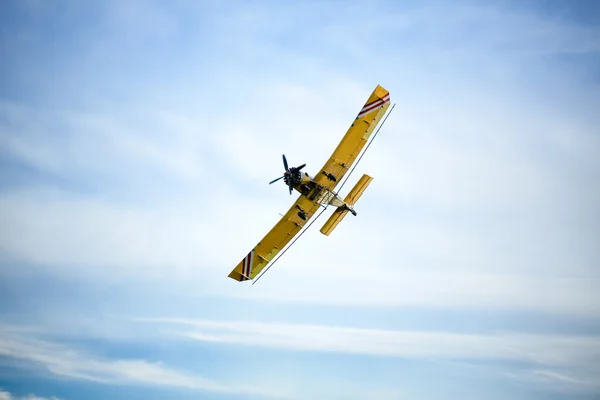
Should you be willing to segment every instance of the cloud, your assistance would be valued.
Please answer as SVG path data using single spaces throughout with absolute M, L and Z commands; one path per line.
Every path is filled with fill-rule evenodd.
M 0 400 L 62 400 L 55 396 L 47 397 L 41 397 L 33 394 L 29 394 L 24 396 L 16 396 L 12 395 L 9 391 L 3 391 L 0 387 Z
M 170 368 L 161 363 L 144 360 L 118 359 L 109 359 L 97 357 L 64 344 L 38 339 L 33 335 L 25 335 L 21 329 L 3 325 L 0 330 L 0 356 L 28 362 L 37 367 L 41 367 L 51 374 L 70 379 L 88 381 L 113 385 L 136 385 L 159 386 L 229 393 L 265 396 L 288 397 L 283 394 L 266 391 L 251 385 L 231 385 L 223 384 L 209 380 L 195 374 Z
M 141 318 L 137 321 L 179 325 L 195 328 L 187 331 L 175 331 L 198 340 L 242 344 L 252 346 L 280 347 L 297 350 L 325 351 L 398 357 L 417 357 L 483 359 L 488 358 L 525 361 L 542 365 L 570 365 L 585 361 L 592 361 L 600 358 L 600 337 L 576 336 L 536 335 L 518 333 L 476 334 L 368 329 L 319 325 L 286 324 L 266 323 L 250 321 L 223 321 L 168 318 Z
M 523 369 L 517 372 L 501 371 L 500 375 L 515 381 L 527 384 L 532 384 L 541 387 L 547 387 L 551 388 L 555 391 L 567 394 L 587 393 L 591 392 L 596 393 L 600 392 L 600 384 L 598 379 L 600 372 L 596 365 L 589 365 L 582 368 L 571 370 L 567 368 L 561 369 L 539 369 L 537 368 Z
M 266 323 L 253 321 L 224 321 L 169 318 L 140 318 L 136 321 L 161 324 L 163 332 L 205 342 L 276 348 L 290 350 L 416 359 L 480 362 L 493 360 L 497 364 L 507 363 L 524 366 L 516 375 L 513 371 L 511 376 L 516 379 L 561 386 L 567 385 L 583 389 L 599 390 L 600 370 L 597 366 L 600 361 L 600 336 L 555 335 L 512 333 L 477 334 L 425 331 L 415 331 L 355 328 L 338 326 Z

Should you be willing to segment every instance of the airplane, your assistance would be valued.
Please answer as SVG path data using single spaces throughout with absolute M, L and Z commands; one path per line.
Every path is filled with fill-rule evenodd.
M 288 211 L 257 245 L 242 259 L 230 273 L 228 277 L 240 282 L 254 280 L 260 273 L 289 242 L 298 234 L 320 207 L 332 206 L 337 208 L 319 231 L 328 237 L 347 214 L 358 215 L 353 207 L 374 178 L 366 174 L 361 177 L 344 199 L 334 190 L 339 183 L 352 166 L 390 105 L 390 93 L 379 84 L 371 94 L 335 150 L 320 171 L 313 177 L 302 171 L 306 164 L 295 167 L 289 167 L 286 157 L 282 156 L 285 173 L 269 183 L 272 184 L 282 179 L 289 190 L 290 196 L 294 190 L 301 194 Z

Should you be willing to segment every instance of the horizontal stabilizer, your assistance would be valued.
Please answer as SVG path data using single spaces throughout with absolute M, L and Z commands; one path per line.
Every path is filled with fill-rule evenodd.
M 351 190 L 344 200 L 349 206 L 353 206 L 361 196 L 369 185 L 373 178 L 365 174 L 364 174 Z M 337 208 L 319 231 L 328 237 L 332 231 L 333 231 L 346 215 L 350 211 L 344 206 Z
M 371 182 L 373 178 L 365 174 L 364 174 L 349 193 L 344 200 L 347 204 L 351 205 L 355 205 L 358 200 L 364 192 Z
M 320 232 L 327 236 L 330 234 L 346 215 L 349 211 L 341 207 L 336 209 L 321 229 Z

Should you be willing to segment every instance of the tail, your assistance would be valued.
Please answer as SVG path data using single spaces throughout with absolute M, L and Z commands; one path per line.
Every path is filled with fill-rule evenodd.
M 365 174 L 364 174 L 343 201 L 348 204 L 337 208 L 319 231 L 328 237 L 332 231 L 333 231 L 350 210 L 355 216 L 356 214 L 353 209 L 352 209 L 347 206 L 354 206 L 356 203 L 373 179 L 373 178 Z

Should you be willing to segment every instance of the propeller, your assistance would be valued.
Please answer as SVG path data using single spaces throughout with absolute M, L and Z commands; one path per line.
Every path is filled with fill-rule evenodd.
M 302 166 L 289 168 L 287 160 L 283 153 L 282 157 L 285 170 L 283 176 L 277 178 L 271 181 L 269 184 L 276 182 L 283 178 L 285 182 L 289 188 L 289 192 L 291 195 L 293 188 L 294 184 L 294 180 L 300 179 L 299 175 L 299 171 L 307 165 L 305 164 L 300 165 Z
M 285 156 L 285 154 L 282 155 L 284 167 L 287 172 L 289 170 L 287 160 Z
M 270 184 L 274 183 L 283 178 L 285 176 L 280 176 L 282 177 L 279 177 L 273 180 L 268 184 Z

